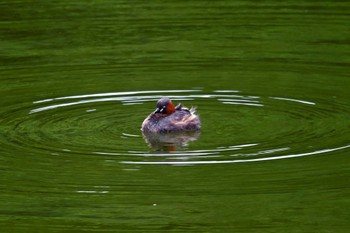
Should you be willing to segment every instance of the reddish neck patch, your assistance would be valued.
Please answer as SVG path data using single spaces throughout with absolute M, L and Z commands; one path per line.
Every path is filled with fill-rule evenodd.
M 175 111 L 175 107 L 173 103 L 171 102 L 167 105 L 166 110 L 166 112 L 168 115 L 174 113 Z

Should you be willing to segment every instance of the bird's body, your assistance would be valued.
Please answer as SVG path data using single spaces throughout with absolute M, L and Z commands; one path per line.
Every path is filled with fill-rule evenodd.
M 179 104 L 175 107 L 171 100 L 166 98 L 162 98 L 157 103 L 157 109 L 152 113 L 143 121 L 141 130 L 146 133 L 165 133 L 170 132 L 193 131 L 199 131 L 201 126 L 199 117 L 195 113 L 195 108 L 188 109 Z

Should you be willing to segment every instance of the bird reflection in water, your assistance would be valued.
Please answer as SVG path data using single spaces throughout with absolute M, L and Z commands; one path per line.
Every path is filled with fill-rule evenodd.
M 183 132 L 161 133 L 157 133 L 143 132 L 143 136 L 146 142 L 153 150 L 158 151 L 163 151 L 172 152 L 183 149 L 189 145 L 189 143 L 198 139 L 200 135 L 200 131 L 183 131 Z

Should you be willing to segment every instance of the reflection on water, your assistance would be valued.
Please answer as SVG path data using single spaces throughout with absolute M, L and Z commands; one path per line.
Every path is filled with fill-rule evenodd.
M 51 154 L 60 154 L 62 151 L 90 155 L 111 155 L 119 162 L 125 164 L 175 164 L 180 165 L 237 163 L 246 162 L 254 162 L 285 159 L 325 153 L 348 149 L 348 142 L 341 142 L 344 130 L 342 125 L 334 125 L 333 121 L 338 118 L 342 119 L 344 113 L 349 111 L 346 103 L 334 103 L 323 100 L 313 102 L 307 99 L 273 96 L 246 95 L 238 90 L 226 90 L 209 91 L 201 90 L 165 90 L 101 93 L 71 96 L 66 96 L 34 101 L 27 111 L 27 117 L 18 120 L 17 129 L 25 129 L 36 125 L 36 130 L 24 137 L 16 132 L 12 132 L 12 137 L 16 137 L 27 149 L 46 150 L 52 150 Z M 183 101 L 199 107 L 199 114 L 203 120 L 204 133 L 190 132 L 159 134 L 143 133 L 139 127 L 144 115 L 148 113 L 149 105 L 164 96 Z M 332 136 L 332 141 L 320 141 L 319 138 Z M 66 131 L 67 138 L 61 134 Z M 46 140 L 46 144 L 41 144 L 42 140 Z M 7 145 L 14 147 L 10 141 Z M 317 128 L 314 124 L 323 126 Z M 162 155 L 166 158 L 164 162 Z M 119 159 L 123 155 L 123 160 Z
M 46 1 L 2 0 L 0 10 L 0 190 L 0 232 L 260 232 L 349 232 L 350 114 L 349 43 L 350 1 L 338 0 L 310 1 L 211 1 L 148 1 L 72 0 Z M 161 96 L 179 100 L 186 106 L 197 106 L 202 124 L 201 135 L 143 135 L 139 126 Z
M 200 131 L 185 131 L 185 132 L 163 133 L 157 133 L 143 132 L 143 135 L 146 142 L 153 150 L 157 151 L 161 151 L 174 152 L 187 146 L 191 142 L 197 140 L 200 135 Z

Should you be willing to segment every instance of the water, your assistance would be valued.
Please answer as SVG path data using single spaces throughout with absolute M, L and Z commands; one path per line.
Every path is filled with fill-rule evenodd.
M 349 193 L 350 113 L 349 46 L 349 3 L 345 1 L 274 2 L 222 1 L 153 2 L 95 1 L 86 2 L 72 1 L 2 1 L 0 11 L 0 92 L 0 155 L 1 183 L 0 228 L 2 232 L 273 232 L 346 232 L 350 230 Z M 196 106 L 202 122 L 202 131 L 195 135 L 167 135 L 155 142 L 143 136 L 140 127 L 143 120 L 155 107 L 156 99 L 166 96 L 189 107 Z

